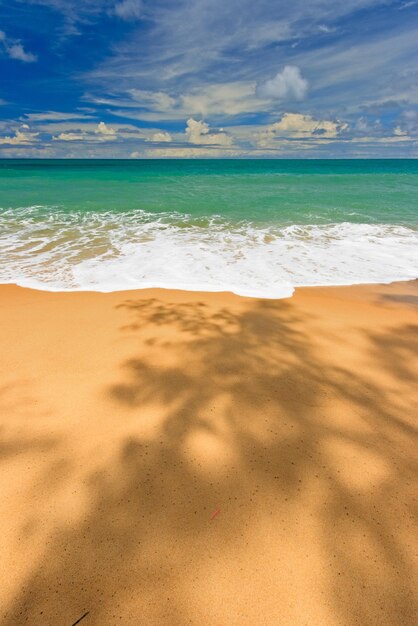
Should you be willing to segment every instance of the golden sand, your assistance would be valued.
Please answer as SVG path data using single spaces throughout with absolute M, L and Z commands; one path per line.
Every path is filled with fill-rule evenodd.
M 80 620 L 81 626 L 145 625 L 276 626 L 415 626 L 418 614 L 417 399 L 418 343 L 417 282 L 391 285 L 299 290 L 292 299 L 275 301 L 247 299 L 231 295 L 152 290 L 115 293 L 44 293 L 11 286 L 0 287 L 0 576 L 0 623 L 6 626 L 70 626 Z

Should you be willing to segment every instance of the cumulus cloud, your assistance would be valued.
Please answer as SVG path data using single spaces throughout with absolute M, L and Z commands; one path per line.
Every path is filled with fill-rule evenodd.
M 21 61 L 25 63 L 31 63 L 37 61 L 37 56 L 31 53 L 26 51 L 22 45 L 19 40 L 15 40 L 8 38 L 4 32 L 0 30 L 0 43 L 2 44 L 4 52 L 6 53 L 8 57 L 12 59 Z
M 299 101 L 304 99 L 308 90 L 308 81 L 302 77 L 299 67 L 287 65 L 282 71 L 277 73 L 274 77 L 264 82 L 257 85 L 256 94 L 261 98 L 277 99 L 281 101 Z
M 123 0 L 117 3 L 114 8 L 114 13 L 120 18 L 127 21 L 131 20 L 135 20 L 141 17 L 142 11 L 142 0 Z
M 40 134 L 38 133 L 29 132 L 29 126 L 25 125 L 22 125 L 22 130 L 17 129 L 14 136 L 10 136 L 0 137 L 0 145 L 25 145 L 33 143 L 36 139 L 35 138 Z
M 116 132 L 113 128 L 109 127 L 103 122 L 101 120 L 98 125 L 94 132 L 99 135 L 105 136 L 105 137 L 109 139 L 112 138 L 116 138 Z
M 257 140 L 258 145 L 264 147 L 273 144 L 278 139 L 312 139 L 321 140 L 334 139 L 342 132 L 348 129 L 348 124 L 337 121 L 329 120 L 318 120 L 309 115 L 298 114 L 294 113 L 285 113 L 280 120 L 264 128 L 260 133 Z
M 114 141 L 117 137 L 116 130 L 106 125 L 104 122 L 100 122 L 93 130 L 83 130 L 77 129 L 75 131 L 66 131 L 62 132 L 58 135 L 53 137 L 53 140 L 60 141 L 85 141 L 89 142 L 106 141 Z
M 158 143 L 171 142 L 172 140 L 170 133 L 162 131 L 161 132 L 157 132 L 152 135 L 147 141 L 150 141 Z
M 337 121 L 325 120 L 318 120 L 309 115 L 298 114 L 294 113 L 285 113 L 280 121 L 273 124 L 274 131 L 288 136 L 301 138 L 314 135 L 322 137 L 332 138 L 337 136 L 341 131 L 347 129 L 348 125 Z
M 395 127 L 394 131 L 394 135 L 399 137 L 403 136 L 407 136 L 408 134 L 406 130 L 403 130 L 399 125 Z
M 187 122 L 186 130 L 185 131 L 187 139 L 189 143 L 203 145 L 209 145 L 228 146 L 232 145 L 232 137 L 221 130 L 218 132 L 211 132 L 207 123 L 202 121 L 198 121 L 191 118 Z
M 21 43 L 17 43 L 10 46 L 7 50 L 9 57 L 13 59 L 19 60 L 26 63 L 31 63 L 37 61 L 37 56 L 30 52 L 26 52 L 23 47 Z

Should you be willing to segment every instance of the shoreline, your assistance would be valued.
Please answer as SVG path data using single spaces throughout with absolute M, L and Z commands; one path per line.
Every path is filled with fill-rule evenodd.
M 259 300 L 278 301 L 292 299 L 297 292 L 308 290 L 323 290 L 369 288 L 370 290 L 387 287 L 400 288 L 404 285 L 411 286 L 418 283 L 418 277 L 398 280 L 399 279 L 387 281 L 354 283 L 340 284 L 312 285 L 292 286 L 293 291 L 290 295 L 279 297 L 273 297 L 253 295 L 244 295 L 229 289 L 210 290 L 204 289 L 164 287 L 158 286 L 136 287 L 129 289 L 118 289 L 106 291 L 87 289 L 68 290 L 50 289 L 28 286 L 13 282 L 9 283 L 0 283 L 0 289 L 11 287 L 35 292 L 57 294 L 99 294 L 103 295 L 110 294 L 137 293 L 138 295 L 144 292 L 165 292 L 199 294 L 228 295 L 240 298 L 252 300 Z
M 115 292 L 50 292 L 9 285 L 0 285 L 0 414 L 0 490 L 2 494 L 0 625 L 75 623 L 86 611 L 85 625 L 144 624 L 194 624 L 348 626 L 367 624 L 394 626 L 412 623 L 418 611 L 416 537 L 417 438 L 418 280 L 386 284 L 297 288 L 290 299 L 266 299 L 238 296 L 232 293 L 150 289 Z

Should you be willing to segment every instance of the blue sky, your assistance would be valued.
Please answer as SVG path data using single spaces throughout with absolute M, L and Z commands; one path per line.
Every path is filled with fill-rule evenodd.
M 179 0 L 0 0 L 0 157 L 264 157 L 418 157 L 418 0 Z

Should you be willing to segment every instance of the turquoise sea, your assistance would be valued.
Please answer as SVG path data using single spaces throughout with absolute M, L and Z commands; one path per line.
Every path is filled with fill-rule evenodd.
M 147 287 L 164 287 L 215 291 L 230 290 L 243 295 L 270 297 L 289 296 L 295 286 L 386 282 L 416 278 L 418 273 L 418 160 L 0 160 L 0 281 L 49 290 L 92 290 L 103 291 Z

